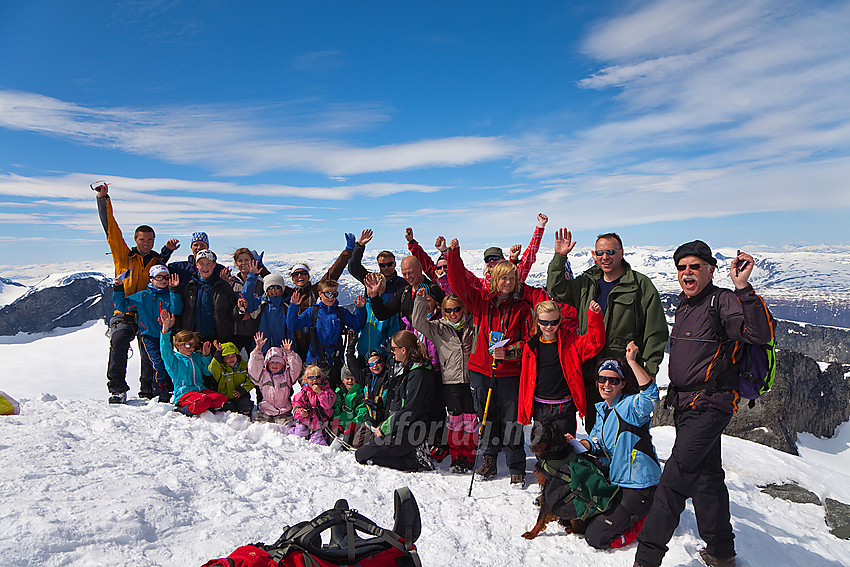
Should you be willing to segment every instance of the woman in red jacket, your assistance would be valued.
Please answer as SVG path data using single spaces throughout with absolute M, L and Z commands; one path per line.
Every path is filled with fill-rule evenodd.
M 524 345 L 519 389 L 518 422 L 524 425 L 546 418 L 556 421 L 564 432 L 574 436 L 576 431 L 576 412 L 583 417 L 586 412 L 586 400 L 581 368 L 583 362 L 595 356 L 605 344 L 605 333 L 601 308 L 595 301 L 591 301 L 588 311 L 588 333 L 580 336 L 576 332 L 576 310 L 570 306 L 561 306 L 553 301 L 542 301 L 534 306 L 534 334 Z
M 522 488 L 525 484 L 525 453 L 522 427 L 516 420 L 520 373 L 520 355 L 523 341 L 530 335 L 531 305 L 524 297 L 523 284 L 519 281 L 516 266 L 508 261 L 501 262 L 492 268 L 489 286 L 486 290 L 473 288 L 466 280 L 465 267 L 461 258 L 458 240 L 453 239 L 446 252 L 449 282 L 453 291 L 460 297 L 472 315 L 476 338 L 469 361 L 470 381 L 479 418 L 483 417 L 488 391 L 492 388 L 485 429 L 479 440 L 484 453 L 482 464 L 477 473 L 485 479 L 497 474 L 496 458 L 503 449 L 506 454 L 506 461 L 511 473 L 511 484 Z M 491 350 L 490 346 L 504 340 L 508 343 Z M 493 369 L 494 357 L 498 365 Z

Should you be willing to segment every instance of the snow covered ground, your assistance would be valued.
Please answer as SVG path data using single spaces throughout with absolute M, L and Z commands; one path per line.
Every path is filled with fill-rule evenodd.
M 497 479 L 475 484 L 472 498 L 466 497 L 469 477 L 450 474 L 443 463 L 437 472 L 403 473 L 355 464 L 352 453 L 340 453 L 287 436 L 269 424 L 251 423 L 243 416 L 206 414 L 195 420 L 171 412 L 169 405 L 134 401 L 135 406 L 107 405 L 104 373 L 108 345 L 101 322 L 58 335 L 2 339 L 0 387 L 22 402 L 22 415 L 0 418 L 0 485 L 4 497 L 0 506 L 0 564 L 5 566 L 112 565 L 199 565 L 248 542 L 276 540 L 283 526 L 314 517 L 341 497 L 383 526 L 392 524 L 392 490 L 409 485 L 419 503 L 424 527 L 418 544 L 424 565 L 560 565 L 631 566 L 635 544 L 616 551 L 597 551 L 554 525 L 531 543 L 519 536 L 534 523 L 536 487 L 520 491 L 509 488 L 503 462 Z M 724 437 L 724 454 L 740 566 L 850 566 L 850 542 L 830 536 L 821 506 L 780 501 L 758 491 L 758 484 L 795 482 L 819 495 L 850 503 L 850 426 L 844 424 L 833 440 L 801 435 L 800 458 L 732 437 Z M 696 553 L 701 547 L 692 510 L 687 509 L 672 541 L 665 565 L 700 566 Z M 667 458 L 673 441 L 672 427 L 652 429 L 660 457 Z M 138 358 L 132 358 L 129 373 L 132 392 L 137 391 Z

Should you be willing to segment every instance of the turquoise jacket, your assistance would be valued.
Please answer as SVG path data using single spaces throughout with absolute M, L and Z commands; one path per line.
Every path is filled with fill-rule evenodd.
M 147 289 L 142 290 L 129 296 L 125 297 L 123 291 L 113 290 L 113 300 L 116 310 L 123 312 L 136 311 L 138 315 L 138 322 L 141 333 L 146 336 L 156 339 L 160 337 L 161 325 L 158 321 L 161 310 L 165 310 L 176 316 L 181 314 L 183 310 L 183 303 L 179 293 L 169 292 L 168 288 L 160 289 L 149 285 Z
M 651 413 L 659 399 L 659 391 L 656 383 L 652 382 L 637 394 L 618 397 L 609 409 L 606 401 L 596 403 L 597 419 L 590 434 L 591 453 L 601 456 L 600 461 L 609 467 L 609 477 L 611 482 L 625 488 L 646 488 L 658 484 L 662 472 L 649 431 Z
M 172 403 L 176 404 L 183 395 L 189 392 L 199 392 L 204 389 L 204 376 L 212 376 L 208 369 L 212 356 L 205 356 L 195 351 L 189 357 L 176 352 L 172 345 L 172 333 L 169 331 L 160 335 L 160 354 L 167 371 L 173 382 L 174 389 Z

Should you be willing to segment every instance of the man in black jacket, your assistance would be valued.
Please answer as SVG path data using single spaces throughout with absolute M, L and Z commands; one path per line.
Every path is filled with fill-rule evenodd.
M 717 263 L 707 243 L 698 240 L 681 245 L 674 255 L 681 290 L 670 340 L 668 401 L 673 404 L 676 436 L 671 456 L 666 463 L 649 513 L 638 537 L 639 544 L 635 560 L 635 566 L 659 567 L 688 498 L 692 498 L 700 536 L 707 544 L 699 554 L 709 567 L 732 567 L 736 565 L 728 495 L 721 460 L 721 434 L 737 409 L 737 385 L 716 383 L 717 377 L 732 365 L 712 327 L 711 300 L 717 299 L 717 311 L 726 336 L 735 341 L 764 345 L 772 339 L 773 329 L 767 307 L 748 282 L 754 263 L 752 256 L 741 252 L 731 261 L 730 274 L 736 290 L 720 290 L 711 282 Z

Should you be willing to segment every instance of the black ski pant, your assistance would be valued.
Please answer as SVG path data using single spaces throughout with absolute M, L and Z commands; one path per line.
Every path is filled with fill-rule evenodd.
M 597 549 L 609 549 L 612 541 L 621 535 L 638 521 L 647 515 L 652 504 L 656 487 L 652 486 L 640 489 L 628 488 L 621 488 L 616 497 L 614 502 L 609 510 L 593 518 L 586 528 L 585 539 L 588 544 Z
M 649 514 L 638 537 L 639 545 L 636 554 L 636 562 L 647 567 L 658 567 L 668 549 L 666 545 L 670 540 L 678 524 L 688 498 L 692 498 L 699 534 L 705 542 L 708 553 L 721 559 L 734 556 L 734 538 L 730 518 L 729 497 L 721 461 L 721 435 L 731 418 L 731 414 L 712 409 L 694 409 L 683 411 L 677 409 L 674 414 L 676 437 L 671 456 L 664 467 Z
M 388 439 L 384 437 L 374 437 L 355 451 L 355 458 L 359 464 L 368 464 L 370 460 L 372 464 L 403 471 L 413 471 L 419 468 L 415 453 L 416 447 L 404 439 Z
M 110 320 L 110 346 L 107 370 L 107 384 L 108 390 L 111 394 L 122 393 L 130 390 L 126 380 L 126 374 L 128 355 L 133 337 L 137 338 L 138 350 L 141 364 L 140 385 L 140 393 L 148 393 L 152 392 L 153 365 L 147 355 L 134 316 L 116 315 Z
M 506 462 L 511 474 L 525 474 L 526 452 L 525 454 L 523 428 L 517 421 L 519 385 L 519 376 L 498 377 L 494 379 L 493 389 L 488 409 L 486 405 L 491 377 L 474 371 L 470 371 L 470 382 L 477 405 L 479 419 L 483 420 L 485 408 L 487 408 L 487 420 L 479 442 L 485 456 L 497 457 L 501 451 L 505 451 Z

